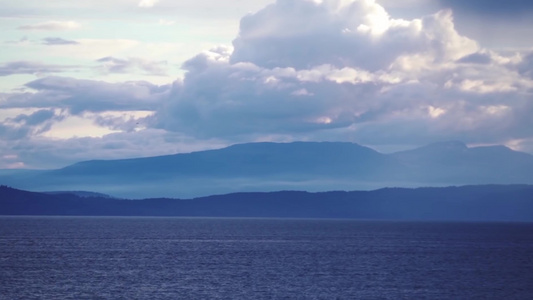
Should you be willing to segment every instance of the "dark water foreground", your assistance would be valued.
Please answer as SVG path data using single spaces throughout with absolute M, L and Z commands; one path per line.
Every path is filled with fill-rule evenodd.
M 387 299 L 533 299 L 533 223 L 429 223 L 311 220 L 143 218 L 66 217 L 0 217 L 0 299 Z

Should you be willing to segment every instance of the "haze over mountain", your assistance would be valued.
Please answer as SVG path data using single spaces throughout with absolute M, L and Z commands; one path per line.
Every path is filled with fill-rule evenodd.
M 391 154 L 383 154 L 366 147 L 351 143 L 317 142 L 296 142 L 292 143 L 260 143 L 240 144 L 221 149 L 181 154 L 133 159 L 84 161 L 61 169 L 30 172 L 4 172 L 0 177 L 0 184 L 36 191 L 83 190 L 103 193 L 125 198 L 171 197 L 187 198 L 235 192 L 293 190 L 318 191 L 343 190 L 365 190 L 388 187 L 442 186 L 472 184 L 533 184 L 533 156 L 501 146 L 480 147 L 470 148 L 459 142 L 438 143 L 415 149 Z

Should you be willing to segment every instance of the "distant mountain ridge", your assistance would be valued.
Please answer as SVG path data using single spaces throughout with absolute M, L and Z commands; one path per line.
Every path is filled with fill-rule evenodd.
M 459 142 L 437 143 L 411 150 L 388 154 L 382 154 L 370 148 L 353 143 L 335 142 L 295 142 L 291 143 L 258 143 L 240 144 L 221 149 L 163 156 L 129 159 L 84 161 L 60 169 L 35 172 L 22 172 L 0 175 L 0 183 L 28 190 L 87 190 L 127 198 L 168 197 L 187 198 L 236 192 L 290 190 L 322 191 L 333 190 L 366 190 L 392 186 L 403 187 L 438 186 L 477 184 L 533 184 L 533 155 L 517 152 L 503 146 L 476 147 L 470 148 Z
M 500 186 L 496 185 L 474 186 L 408 189 L 398 188 L 390 188 L 371 191 L 335 192 L 325 192 L 315 193 L 292 191 L 283 191 L 264 193 L 238 193 L 197 198 L 189 200 L 163 199 L 128 200 L 98 197 L 83 197 L 73 194 L 48 194 L 31 192 L 0 186 L 0 215 L 59 215 L 82 216 L 170 216 L 193 217 L 254 217 L 277 218 L 329 218 L 387 220 L 466 221 L 516 221 L 533 222 L 533 186 L 521 185 Z
M 454 180 L 456 182 L 460 182 L 464 184 L 472 184 L 495 183 L 501 184 L 524 183 L 531 183 L 533 174 L 533 156 L 529 154 L 520 152 L 514 151 L 504 146 L 488 146 L 469 148 L 463 143 L 459 142 L 448 142 L 444 143 L 437 143 L 412 150 L 399 152 L 391 155 L 412 169 L 415 173 L 430 169 L 434 171 L 425 173 L 425 177 L 428 183 Z
M 358 169 L 367 173 L 383 165 L 396 163 L 387 156 L 366 147 L 351 143 L 330 143 L 296 142 L 294 143 L 258 143 L 233 145 L 223 149 L 202 151 L 184 154 L 180 154 L 142 158 L 118 160 L 106 160 L 86 161 L 52 171 L 53 174 L 67 175 L 113 173 L 121 173 L 141 170 L 145 173 L 152 174 L 163 174 L 172 173 L 182 176 L 213 176 L 217 175 L 248 176 L 268 176 L 274 174 L 298 174 L 312 172 L 333 173 L 354 176 Z M 332 166 L 337 167 L 332 170 Z

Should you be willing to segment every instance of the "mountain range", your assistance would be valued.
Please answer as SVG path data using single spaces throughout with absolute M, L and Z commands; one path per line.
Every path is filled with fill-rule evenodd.
M 0 175 L 0 184 L 33 191 L 88 191 L 108 194 L 113 196 L 135 199 L 159 197 L 186 198 L 238 192 L 264 192 L 284 190 L 300 190 L 312 192 L 339 190 L 369 190 L 387 187 L 411 187 L 488 184 L 533 184 L 533 155 L 515 151 L 503 146 L 468 147 L 460 142 L 437 143 L 411 150 L 387 154 L 380 153 L 370 148 L 353 143 L 331 142 L 295 142 L 291 143 L 258 143 L 240 144 L 221 149 L 153 157 L 113 160 L 96 160 L 80 162 L 60 169 L 50 170 L 1 170 Z
M 192 217 L 252 217 L 275 218 L 332 218 L 378 220 L 435 221 L 496 221 L 533 222 L 533 185 L 478 185 L 474 186 L 407 189 L 403 188 L 388 188 L 371 191 L 335 192 L 325 192 L 315 193 L 292 191 L 283 191 L 264 193 L 239 193 L 211 196 L 185 200 L 160 198 L 156 199 L 130 200 L 112 198 L 95 195 L 79 195 L 75 193 L 57 193 L 51 194 L 31 192 L 0 186 L 0 215 L 55 215 L 84 216 L 169 216 Z

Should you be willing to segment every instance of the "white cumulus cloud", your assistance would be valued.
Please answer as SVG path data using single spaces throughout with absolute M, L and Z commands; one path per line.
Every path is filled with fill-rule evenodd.
M 410 20 L 393 19 L 376 1 L 357 0 L 345 1 L 298 1 L 280 0 L 254 14 L 249 14 L 241 20 L 240 31 L 231 48 L 220 47 L 200 54 L 186 62 L 183 67 L 187 71 L 182 86 L 171 94 L 170 98 L 155 116 L 158 127 L 202 138 L 222 137 L 236 141 L 246 141 L 262 135 L 278 138 L 348 140 L 369 144 L 420 144 L 449 139 L 475 143 L 505 143 L 509 140 L 532 139 L 531 122 L 525 116 L 533 110 L 533 106 L 528 99 L 532 86 L 527 55 L 517 63 L 514 54 L 501 54 L 484 50 L 473 40 L 458 33 L 455 28 L 452 11 L 448 10 Z M 500 124 L 494 131 L 494 124 Z

